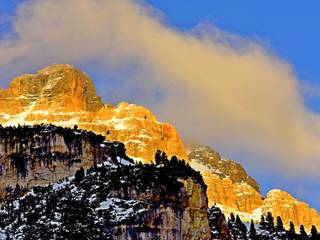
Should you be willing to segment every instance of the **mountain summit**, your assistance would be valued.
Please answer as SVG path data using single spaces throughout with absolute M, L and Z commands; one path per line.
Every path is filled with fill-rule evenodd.
M 55 64 L 44 68 L 33 74 L 27 74 L 14 78 L 10 84 L 9 89 L 0 89 L 0 123 L 5 126 L 45 124 L 51 123 L 58 126 L 69 127 L 76 125 L 80 128 L 92 131 L 99 134 L 106 136 L 108 140 L 112 140 L 124 142 L 127 149 L 128 155 L 147 161 L 153 159 L 155 152 L 159 149 L 163 150 L 169 155 L 176 155 L 183 159 L 187 159 L 187 155 L 181 140 L 174 127 L 169 124 L 159 122 L 156 118 L 150 111 L 143 107 L 123 102 L 115 106 L 102 103 L 100 97 L 97 96 L 94 84 L 88 76 L 78 69 L 70 65 L 60 64 Z
M 115 106 L 108 104 L 103 104 L 99 96 L 97 96 L 94 84 L 86 74 L 71 65 L 59 64 L 54 64 L 40 70 L 34 74 L 27 74 L 14 78 L 10 84 L 9 89 L 0 89 L 0 124 L 7 126 L 50 124 L 62 127 L 68 127 L 87 130 L 102 135 L 109 141 L 116 141 L 124 143 L 128 156 L 140 161 L 147 163 L 153 162 L 155 153 L 159 149 L 165 152 L 169 156 L 175 155 L 180 159 L 185 159 L 193 168 L 201 173 L 207 186 L 207 194 L 210 207 L 215 204 L 221 208 L 224 214 L 236 213 L 244 220 L 248 221 L 253 220 L 258 221 L 261 215 L 271 212 L 282 217 L 284 224 L 288 225 L 291 220 L 296 225 L 304 224 L 306 228 L 310 229 L 312 225 L 320 226 L 320 217 L 316 210 L 301 202 L 282 191 L 272 191 L 264 198 L 259 191 L 259 187 L 257 183 L 245 170 L 241 165 L 231 160 L 222 158 L 220 154 L 209 148 L 200 146 L 186 149 L 175 128 L 171 124 L 159 122 L 150 110 L 138 105 L 122 102 Z M 13 166 L 6 156 L 20 154 L 30 141 L 26 141 L 18 127 L 17 132 L 11 133 L 12 129 L 7 127 L 1 141 L 2 156 L 3 170 L 6 174 L 2 176 L 2 185 L 10 184 L 14 185 L 17 180 L 15 177 L 25 172 L 23 167 L 18 175 L 10 170 Z M 32 179 L 34 184 L 39 184 L 72 174 L 75 172 L 58 164 L 53 175 L 51 168 L 43 167 L 33 169 L 31 178 L 25 177 L 24 183 Z M 67 142 L 60 137 L 49 137 L 46 131 L 43 136 L 37 143 L 38 135 L 32 137 L 36 150 L 41 144 L 42 138 L 51 150 L 56 148 L 63 153 Z M 86 168 L 91 161 L 82 161 L 82 165 Z
M 26 110 L 35 111 L 68 112 L 89 111 L 97 111 L 103 107 L 100 97 L 97 96 L 95 88 L 90 78 L 81 71 L 71 65 L 59 64 L 54 64 L 40 70 L 35 74 L 26 74 L 13 79 L 8 89 L 0 91 L 0 109 L 8 114 L 15 114 L 25 112 Z M 7 109 L 8 104 L 10 104 L 11 108 Z M 15 104 L 11 104 L 14 100 Z

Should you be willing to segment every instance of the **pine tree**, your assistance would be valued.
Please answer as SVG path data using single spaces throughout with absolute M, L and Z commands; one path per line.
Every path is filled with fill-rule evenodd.
M 245 224 L 243 223 L 242 222 L 240 229 L 240 231 L 242 235 L 242 239 L 245 239 L 243 240 L 248 239 L 247 236 L 247 228 Z
M 277 232 L 281 232 L 284 231 L 284 228 L 282 220 L 280 216 L 278 216 L 276 222 L 276 230 Z
M 267 221 L 266 223 L 264 215 L 261 215 L 261 218 L 260 223 L 259 223 L 262 230 L 266 230 L 267 226 Z
M 253 220 L 251 220 L 250 227 L 250 238 L 254 240 L 256 239 L 256 235 L 257 235 L 255 227 Z
M 317 229 L 313 224 L 311 230 L 311 235 L 310 239 L 312 240 L 316 240 L 320 239 L 320 235 L 319 237 Z
M 245 225 L 241 220 L 239 216 L 240 215 L 236 215 L 235 226 L 236 232 L 235 230 L 237 236 L 244 240 L 245 239 L 247 239 L 247 229 Z
M 278 216 L 276 220 L 276 225 L 275 229 L 276 231 L 276 235 L 281 239 L 287 239 L 287 235 L 285 230 L 283 224 L 282 220 L 280 216 Z
M 236 221 L 235 221 L 238 228 L 240 228 L 240 227 L 242 224 L 242 222 L 239 216 L 240 215 L 236 215 Z
M 80 168 L 80 169 L 76 171 L 75 178 L 75 185 L 78 186 L 79 186 L 81 181 L 83 180 L 84 176 L 85 176 L 83 167 Z
M 161 159 L 162 161 L 161 154 L 161 150 L 157 150 L 157 152 L 155 154 L 155 161 L 156 165 L 162 164 L 161 163 Z
M 231 213 L 230 216 L 230 220 L 231 222 L 235 222 L 235 217 L 233 213 Z
M 175 167 L 176 167 L 178 162 L 178 159 L 175 155 L 171 157 L 170 164 Z
M 273 232 L 274 230 L 274 220 L 271 212 L 268 212 L 267 215 L 266 219 L 267 223 L 267 227 L 270 232 Z
M 114 163 L 118 163 L 117 159 L 117 155 L 114 145 L 112 145 L 110 149 L 109 156 L 110 154 L 111 159 Z
M 303 240 L 307 240 L 308 238 L 308 236 L 306 232 L 305 233 L 305 229 L 303 225 L 301 225 L 300 228 L 300 234 L 299 239 Z
M 161 155 L 162 161 L 163 164 L 166 165 L 167 165 L 169 161 L 168 158 L 167 154 L 163 151 Z
M 287 234 L 290 240 L 291 239 L 295 239 L 296 237 L 295 227 L 293 223 L 294 222 L 290 222 L 289 228 L 289 232 L 288 230 Z

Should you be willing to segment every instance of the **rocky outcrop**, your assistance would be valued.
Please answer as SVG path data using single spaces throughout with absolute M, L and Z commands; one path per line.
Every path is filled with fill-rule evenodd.
M 219 153 L 216 152 L 208 147 L 196 146 L 190 146 L 188 152 L 189 153 L 190 165 L 194 168 L 202 173 L 204 180 L 208 187 L 207 193 L 209 201 L 209 206 L 216 204 L 222 205 L 231 209 L 234 211 L 240 211 L 250 213 L 257 208 L 261 206 L 262 202 L 261 196 L 259 192 L 259 187 L 256 181 L 246 173 L 245 169 L 239 164 L 231 160 L 222 159 Z
M 120 141 L 126 144 L 127 154 L 143 161 L 148 161 L 153 158 L 156 151 L 160 149 L 166 152 L 169 156 L 176 155 L 180 158 L 187 160 L 187 155 L 182 142 L 174 127 L 169 124 L 159 122 L 156 118 L 150 111 L 143 107 L 123 102 L 115 106 L 108 104 L 104 105 L 96 94 L 95 88 L 89 77 L 79 70 L 70 65 L 57 64 L 46 67 L 35 74 L 26 74 L 13 79 L 8 89 L 4 89 L 0 90 L 0 123 L 6 126 L 21 125 L 25 124 L 30 125 L 45 123 L 50 123 L 58 126 L 71 127 L 77 124 L 79 128 L 92 131 L 105 136 L 111 141 Z
M 0 190 L 3 194 L 8 187 L 14 188 L 17 183 L 21 186 L 27 187 L 54 182 L 61 178 L 67 177 L 74 174 L 79 167 L 90 168 L 94 163 L 98 164 L 106 160 L 105 155 L 110 155 L 111 152 L 129 160 L 125 155 L 125 149 L 123 144 L 116 142 L 109 142 L 105 141 L 105 137 L 86 131 L 75 129 L 67 129 L 60 127 L 46 125 L 36 126 L 14 127 L 0 127 Z
M 271 190 L 264 199 L 259 191 L 259 187 L 256 181 L 246 173 L 245 169 L 239 164 L 231 160 L 223 159 L 220 154 L 209 148 L 197 145 L 188 145 L 188 152 L 191 166 L 196 170 L 200 171 L 207 186 L 207 193 L 209 202 L 209 206 L 218 205 L 227 217 L 232 213 L 238 214 L 242 220 L 249 222 L 252 218 L 255 222 L 259 222 L 262 214 L 267 215 L 268 211 L 272 213 L 274 217 L 280 216 L 287 228 L 291 220 L 297 226 L 304 225 L 307 230 L 311 230 L 312 224 L 320 228 L 320 216 L 318 212 L 307 204 L 296 199 L 284 191 L 278 190 Z
M 232 182 L 229 178 L 224 178 L 222 179 L 215 175 L 208 172 L 204 172 L 203 175 L 204 180 L 208 188 L 207 193 L 209 201 L 209 207 L 215 204 L 222 205 L 231 209 L 234 211 L 240 211 L 250 213 L 256 209 L 256 208 L 260 207 L 262 203 L 262 199 L 260 193 L 256 191 L 248 185 L 244 183 L 236 183 Z
M 221 179 L 226 178 L 230 178 L 231 181 L 235 183 L 245 183 L 250 186 L 259 193 L 259 186 L 257 182 L 252 178 L 240 164 L 232 160 L 226 159 L 221 157 L 219 153 L 207 146 L 193 145 L 187 145 L 189 158 L 194 166 L 198 163 L 211 173 L 216 175 L 220 177 Z
M 32 191 L 22 198 L 7 203 L 0 212 L 0 235 L 7 236 L 11 238 L 32 239 L 112 239 L 123 240 L 130 239 L 205 240 L 211 239 L 208 219 L 206 189 L 200 174 L 194 171 L 182 162 L 178 162 L 179 168 L 170 163 L 160 166 L 150 165 L 114 164 L 107 161 L 102 165 L 90 168 L 82 178 L 78 179 L 78 183 L 73 179 L 62 181 L 52 185 L 34 187 Z
M 318 212 L 307 204 L 296 199 L 286 192 L 281 190 L 272 190 L 268 192 L 266 197 L 263 202 L 262 211 L 265 215 L 268 212 L 272 212 L 273 216 L 281 216 L 285 226 L 289 226 L 290 220 L 297 226 L 304 225 L 309 232 L 313 224 L 319 229 L 320 227 L 320 216 Z

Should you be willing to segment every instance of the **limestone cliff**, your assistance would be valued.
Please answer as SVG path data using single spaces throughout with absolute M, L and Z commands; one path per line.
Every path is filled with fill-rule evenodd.
M 104 137 L 100 135 L 96 135 L 91 132 L 73 129 L 67 129 L 60 127 L 45 125 L 40 126 L 10 127 L 0 127 L 0 193 L 3 195 L 8 187 L 14 188 L 17 183 L 21 186 L 30 187 L 34 185 L 45 184 L 57 181 L 59 179 L 73 175 L 80 166 L 87 168 L 91 167 L 95 162 L 97 164 L 106 160 L 105 155 L 109 155 L 112 150 L 118 155 L 129 160 L 124 154 L 125 148 L 122 143 L 114 142 L 107 142 Z
M 285 225 L 288 226 L 291 220 L 296 226 L 304 225 L 306 229 L 310 230 L 313 224 L 318 228 L 320 227 L 320 216 L 318 212 L 307 204 L 296 199 L 286 192 L 279 190 L 272 190 L 268 192 L 266 197 L 263 202 L 262 211 L 265 215 L 268 212 L 272 212 L 274 216 L 281 216 Z
M 40 70 L 35 74 L 28 74 L 17 77 L 13 79 L 8 89 L 4 89 L 0 90 L 0 123 L 6 126 L 19 125 L 27 124 L 31 125 L 43 123 L 50 123 L 58 126 L 71 127 L 78 125 L 80 129 L 85 129 L 106 136 L 108 140 L 125 142 L 128 155 L 147 161 L 153 158 L 156 150 L 160 149 L 165 151 L 169 155 L 176 155 L 180 158 L 187 160 L 187 155 L 182 142 L 174 127 L 169 124 L 159 122 L 153 114 L 144 107 L 126 103 L 121 103 L 117 106 L 113 106 L 109 104 L 104 105 L 96 94 L 95 88 L 89 77 L 81 71 L 70 65 L 57 64 L 52 65 Z
M 188 148 L 189 152 L 190 165 L 194 168 L 198 170 L 202 173 L 204 180 L 208 187 L 207 193 L 209 201 L 209 207 L 216 203 L 237 211 L 240 211 L 250 213 L 257 208 L 261 206 L 262 200 L 257 182 L 251 177 L 247 173 L 241 165 L 231 160 L 222 159 L 219 153 L 216 152 L 208 147 L 197 146 L 193 146 Z
M 223 159 L 220 154 L 210 148 L 197 145 L 192 145 L 188 144 L 188 150 L 190 165 L 196 170 L 200 171 L 207 186 L 207 193 L 210 207 L 216 204 L 220 207 L 223 213 L 228 217 L 232 213 L 238 214 L 243 221 L 250 221 L 252 218 L 255 222 L 259 222 L 262 214 L 267 215 L 268 211 L 272 213 L 274 217 L 280 216 L 287 228 L 291 220 L 297 226 L 303 225 L 310 231 L 312 224 L 320 228 L 320 216 L 318 212 L 307 204 L 294 198 L 285 191 L 275 190 L 268 192 L 265 198 L 260 194 L 257 182 L 251 177 L 247 173 L 241 165 L 231 160 Z
M 73 178 L 50 185 L 34 187 L 32 191 L 25 196 L 16 200 L 8 201 L 0 212 L 0 236 L 8 236 L 13 239 L 109 239 L 122 240 L 139 239 L 152 240 L 156 239 L 175 240 L 211 240 L 207 208 L 206 188 L 200 174 L 194 171 L 181 161 L 171 164 L 159 166 L 151 165 L 115 164 L 106 160 L 104 164 L 93 167 Z

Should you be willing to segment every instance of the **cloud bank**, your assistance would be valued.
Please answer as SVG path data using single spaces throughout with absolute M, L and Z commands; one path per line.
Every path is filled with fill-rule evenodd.
M 226 153 L 242 152 L 250 164 L 256 166 L 285 168 L 302 173 L 311 173 L 319 177 L 320 163 L 320 149 L 319 116 L 312 114 L 304 105 L 300 92 L 299 82 L 290 66 L 255 42 L 238 37 L 207 25 L 201 25 L 192 31 L 184 33 L 165 24 L 163 15 L 142 1 L 124 0 L 120 1 L 108 0 L 78 0 L 76 5 L 74 0 L 33 0 L 25 3 L 20 6 L 12 23 L 13 33 L 0 39 L 0 78 L 5 82 L 9 81 L 8 76 L 42 67 L 48 64 L 58 62 L 94 66 L 104 74 L 116 80 L 117 91 L 109 91 L 112 86 L 108 83 L 98 83 L 107 90 L 100 90 L 106 100 L 130 95 L 135 97 L 135 101 L 151 107 L 161 118 L 172 122 L 183 136 L 191 137 L 216 147 Z

